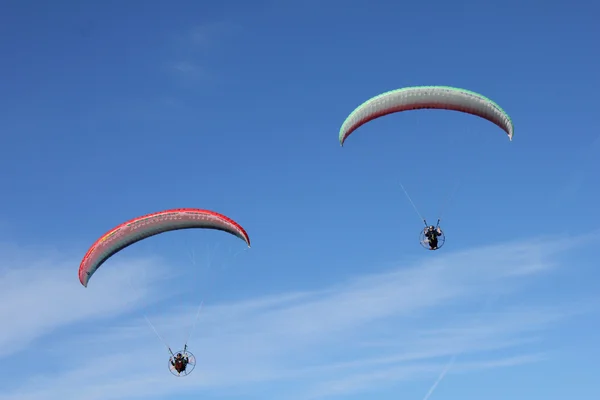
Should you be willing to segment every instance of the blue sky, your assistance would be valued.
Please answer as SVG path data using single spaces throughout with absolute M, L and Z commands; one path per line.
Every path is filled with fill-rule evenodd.
M 595 118 L 599 80 L 597 5 L 572 7 L 558 2 L 417 2 L 292 1 L 154 2 L 5 1 L 0 18 L 0 184 L 2 196 L 0 223 L 0 400 L 100 400 L 189 398 L 218 399 L 381 399 L 424 399 L 435 381 L 444 376 L 429 399 L 558 399 L 600 396 L 594 370 L 598 357 L 598 276 L 594 249 L 598 236 L 600 134 Z M 513 143 L 494 125 L 466 114 L 438 111 L 418 111 L 385 117 L 359 129 L 341 149 L 337 140 L 339 127 L 354 107 L 380 92 L 411 85 L 447 85 L 467 88 L 492 98 L 510 114 L 516 126 Z M 83 254 L 99 235 L 123 221 L 149 212 L 178 207 L 206 208 L 226 214 L 246 227 L 254 246 L 245 252 L 243 242 L 219 232 L 180 232 L 162 235 L 128 248 L 103 266 L 85 289 L 78 283 L 77 270 Z M 143 320 L 146 314 L 173 348 L 181 346 L 201 300 L 205 303 L 189 346 L 199 359 L 197 370 L 183 380 L 172 377 L 166 368 L 168 353 Z M 399 187 L 402 182 L 423 214 L 433 221 L 455 184 L 460 186 L 443 217 L 447 245 L 438 252 L 427 252 L 418 245 L 419 221 Z

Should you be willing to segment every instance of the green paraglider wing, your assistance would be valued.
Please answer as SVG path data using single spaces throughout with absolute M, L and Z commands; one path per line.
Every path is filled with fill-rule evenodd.
M 440 109 L 457 111 L 478 116 L 495 124 L 505 131 L 512 142 L 514 128 L 510 117 L 500 106 L 491 100 L 477 93 L 463 89 L 443 86 L 419 86 L 399 89 L 387 92 L 370 99 L 355 109 L 346 119 L 339 132 L 339 141 L 342 146 L 349 135 L 361 126 L 374 119 L 393 113 L 411 110 L 424 109 Z

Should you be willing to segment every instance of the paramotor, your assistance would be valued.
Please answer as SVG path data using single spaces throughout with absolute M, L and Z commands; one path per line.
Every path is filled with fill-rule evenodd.
M 196 358 L 189 350 L 185 349 L 177 352 L 169 358 L 169 370 L 174 376 L 181 377 L 189 375 L 195 368 L 196 364 Z
M 445 243 L 445 234 L 439 226 L 436 227 L 432 226 L 428 226 L 421 230 L 420 235 L 420 242 L 423 248 L 430 250 L 437 250 L 443 247 Z

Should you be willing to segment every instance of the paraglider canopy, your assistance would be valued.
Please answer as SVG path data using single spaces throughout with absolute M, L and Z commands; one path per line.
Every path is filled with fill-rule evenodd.
M 342 146 L 349 135 L 363 125 L 375 119 L 389 114 L 412 110 L 427 109 L 451 110 L 474 115 L 487 120 L 495 124 L 505 131 L 511 141 L 514 133 L 514 128 L 511 118 L 498 104 L 480 94 L 465 89 L 443 86 L 420 86 L 416 87 L 408 87 L 390 91 L 371 98 L 359 106 L 346 118 L 339 132 L 339 141 Z
M 170 231 L 197 228 L 220 230 L 241 238 L 250 248 L 250 239 L 243 227 L 233 220 L 221 214 L 212 211 L 192 208 L 183 208 L 181 209 L 173 209 L 154 213 L 135 218 L 112 229 L 97 240 L 90 248 L 84 257 L 79 268 L 79 278 L 82 285 L 87 287 L 89 279 L 103 263 L 115 254 L 127 247 L 137 242 L 155 235 Z

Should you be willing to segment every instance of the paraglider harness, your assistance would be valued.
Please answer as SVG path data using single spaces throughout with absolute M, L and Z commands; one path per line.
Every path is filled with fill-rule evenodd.
M 176 353 L 176 355 L 169 349 L 171 356 L 169 360 L 169 368 L 173 375 L 178 376 L 185 376 L 189 374 L 195 367 L 195 358 L 193 354 L 187 349 L 187 345 L 185 345 L 183 350 Z
M 445 236 L 443 232 L 439 226 L 440 220 L 439 218 L 435 227 L 427 224 L 426 220 L 423 220 L 425 227 L 422 231 L 421 234 L 420 242 L 423 247 L 429 250 L 437 250 L 443 246 L 445 242 Z
M 171 360 L 171 364 L 178 373 L 181 373 L 185 371 L 188 363 L 190 359 L 186 356 L 184 356 L 180 353 L 179 352 L 175 358 Z

